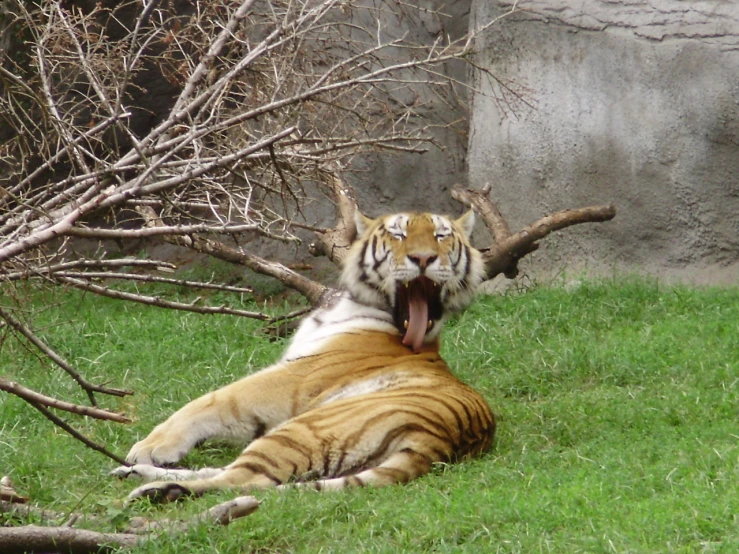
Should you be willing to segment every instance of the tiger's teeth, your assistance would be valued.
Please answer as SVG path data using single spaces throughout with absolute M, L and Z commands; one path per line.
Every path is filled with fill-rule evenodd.
M 403 327 L 404 325 L 404 329 L 408 329 L 409 323 L 409 321 L 408 320 L 404 320 Z

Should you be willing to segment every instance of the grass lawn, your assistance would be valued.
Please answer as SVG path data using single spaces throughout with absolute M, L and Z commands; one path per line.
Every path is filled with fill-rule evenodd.
M 523 293 L 483 298 L 446 329 L 442 352 L 454 370 L 485 396 L 499 419 L 495 448 L 483 457 L 453 466 L 437 466 L 431 474 L 405 486 L 321 494 L 312 491 L 256 492 L 263 503 L 257 512 L 224 528 L 195 527 L 187 533 L 150 542 L 135 552 L 169 553 L 294 552 L 614 552 L 739 552 L 739 289 L 692 289 L 626 279 L 613 282 L 587 282 L 575 288 L 539 287 Z M 136 395 L 123 400 L 101 398 L 106 407 L 124 411 L 136 419 L 130 426 L 63 416 L 79 429 L 120 455 L 187 400 L 263 366 L 278 357 L 285 343 L 267 341 L 256 322 L 228 316 L 205 316 L 146 308 L 68 293 L 62 308 L 45 311 L 41 333 L 90 380 L 136 390 Z M 230 497 L 227 492 L 162 507 L 140 503 L 126 509 L 121 501 L 133 485 L 106 476 L 115 463 L 75 441 L 19 399 L 0 392 L 0 474 L 11 474 L 18 490 L 43 507 L 108 515 L 112 525 L 129 514 L 187 516 Z M 63 372 L 47 370 L 10 338 L 0 345 L 0 373 L 37 390 L 83 403 L 84 396 Z M 193 466 L 227 463 L 239 449 L 208 445 L 185 458 Z

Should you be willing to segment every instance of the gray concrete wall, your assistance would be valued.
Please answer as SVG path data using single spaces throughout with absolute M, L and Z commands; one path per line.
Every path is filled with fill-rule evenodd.
M 472 84 L 482 92 L 473 96 L 468 160 L 470 185 L 477 188 L 489 181 L 493 186 L 492 196 L 515 230 L 554 210 L 613 202 L 619 211 L 615 222 L 569 229 L 550 237 L 523 269 L 533 276 L 584 265 L 597 270 L 646 271 L 696 282 L 739 283 L 739 3 L 719 1 L 615 0 L 531 0 L 519 2 L 517 7 L 528 10 L 508 16 L 482 36 L 476 61 L 499 81 L 475 71 Z M 470 25 L 479 25 L 510 9 L 510 1 L 474 0 Z
M 430 89 L 423 87 L 416 88 L 419 97 L 404 100 L 420 105 L 417 111 L 426 119 L 420 124 L 428 127 L 426 134 L 435 142 L 423 146 L 427 151 L 423 154 L 401 154 L 385 151 L 356 160 L 352 165 L 353 172 L 344 176 L 356 189 L 360 208 L 373 216 L 401 210 L 431 211 L 458 214 L 465 208 L 451 199 L 450 191 L 453 184 L 466 181 L 469 110 L 467 106 L 467 90 L 463 84 L 467 78 L 467 65 L 461 61 L 454 61 L 437 69 L 461 84 L 446 87 L 447 96 L 443 99 L 428 93 Z M 431 45 L 438 40 L 454 40 L 465 35 L 468 31 L 470 9 L 472 0 L 413 0 L 406 4 L 424 7 L 426 11 L 395 6 L 397 13 L 406 13 L 408 17 L 393 17 L 388 9 L 385 20 L 387 36 L 397 38 L 404 37 L 419 44 Z M 332 224 L 330 218 L 323 223 Z M 419 75 L 408 75 L 415 78 Z

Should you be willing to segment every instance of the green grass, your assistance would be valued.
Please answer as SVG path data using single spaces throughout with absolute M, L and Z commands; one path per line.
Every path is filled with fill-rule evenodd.
M 499 421 L 495 448 L 483 457 L 457 465 L 436 467 L 431 474 L 405 486 L 322 494 L 311 491 L 258 492 L 263 504 L 256 513 L 225 528 L 197 527 L 185 534 L 154 540 L 136 552 L 524 552 L 739 552 L 739 290 L 672 288 L 645 281 L 619 280 L 612 282 L 587 282 L 577 288 L 543 287 L 516 294 L 481 299 L 445 331 L 443 352 L 455 372 L 486 396 Z M 81 430 L 120 454 L 188 399 L 277 359 L 285 343 L 267 341 L 258 323 L 234 317 L 203 316 L 136 307 L 129 304 L 69 294 L 64 308 L 43 313 L 44 336 L 89 378 L 136 390 L 136 395 L 124 400 L 104 399 L 106 406 L 135 415 L 136 423 L 126 426 L 67 418 Z M 224 492 L 162 508 L 140 504 L 124 509 L 120 501 L 133 485 L 106 476 L 115 464 L 68 437 L 19 399 L 0 395 L 0 473 L 10 473 L 20 490 L 42 506 L 116 516 L 140 513 L 173 517 L 193 514 L 231 496 Z M 0 350 L 1 372 L 31 387 L 63 397 L 85 398 L 62 372 L 50 373 L 9 339 Z M 185 459 L 194 466 L 227 462 L 238 450 L 208 446 Z

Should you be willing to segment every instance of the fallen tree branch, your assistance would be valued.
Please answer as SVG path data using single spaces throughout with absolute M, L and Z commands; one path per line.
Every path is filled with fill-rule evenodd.
M 226 314 L 262 320 L 269 320 L 270 316 L 261 312 L 254 312 L 223 306 L 200 306 L 166 300 L 157 297 L 125 292 L 98 285 L 76 278 L 53 275 L 52 278 L 77 288 L 99 295 L 121 300 L 126 300 L 148 305 L 177 310 L 193 312 L 203 314 Z
M 121 547 L 131 548 L 140 543 L 142 538 L 140 535 L 127 533 L 103 533 L 63 526 L 59 527 L 49 527 L 33 525 L 18 527 L 6 527 L 0 528 L 0 551 L 6 554 L 23 554 L 29 552 L 58 552 L 62 551 L 74 554 L 81 554 L 103 552 L 109 552 Z
M 61 271 L 54 274 L 56 275 L 66 277 L 82 279 L 97 279 L 128 280 L 152 283 L 158 283 L 198 289 L 206 289 L 243 294 L 252 294 L 254 290 L 250 287 L 238 287 L 213 283 L 202 282 L 160 277 L 151 275 L 111 272 L 75 272 Z
M 97 408 L 84 406 L 71 403 L 60 400 L 41 394 L 25 387 L 13 381 L 0 377 L 0 389 L 19 397 L 34 405 L 34 403 L 97 419 L 115 421 L 121 423 L 131 423 L 130 419 L 120 414 Z
M 236 519 L 253 513 L 258 507 L 260 503 L 257 499 L 251 496 L 241 496 L 214 506 L 190 519 L 180 522 L 174 522 L 168 519 L 153 519 L 142 516 L 134 516 L 127 520 L 127 524 L 122 532 L 126 534 L 134 534 L 138 535 L 158 531 L 170 531 L 174 529 L 185 530 L 194 523 L 207 522 L 225 525 Z M 27 499 L 23 498 L 22 502 L 3 499 L 0 503 L 0 513 L 12 514 L 22 519 L 33 518 L 41 522 L 65 522 L 65 527 L 70 527 L 79 521 L 97 525 L 104 525 L 109 524 L 109 519 L 91 514 L 63 512 L 45 509 L 26 503 Z M 13 488 L 13 493 L 16 498 L 21 497 Z M 3 476 L 2 482 L 9 481 L 7 476 Z
M 277 279 L 287 286 L 301 293 L 314 305 L 321 298 L 327 287 L 296 272 L 277 262 L 270 261 L 248 252 L 234 249 L 220 242 L 194 234 L 185 236 L 164 235 L 164 240 L 172 244 L 179 245 L 216 258 L 246 267 L 260 274 L 266 275 Z M 138 206 L 137 211 L 145 218 L 147 226 L 156 227 L 163 225 L 155 211 L 150 206 Z M 266 315 L 263 319 L 270 319 Z
M 258 273 L 278 279 L 287 286 L 301 293 L 312 303 L 316 303 L 327 288 L 323 285 L 291 270 L 281 263 L 270 261 L 250 253 L 236 250 L 216 241 L 193 236 L 191 237 L 193 250 L 210 255 L 217 258 L 247 267 Z
M 48 527 L 33 525 L 0 528 L 0 551 L 4 554 L 19 554 L 27 552 L 69 552 L 73 554 L 105 552 L 121 547 L 130 548 L 162 535 L 183 532 L 199 524 L 227 525 L 235 520 L 249 515 L 258 509 L 260 501 L 250 496 L 242 496 L 217 505 L 185 521 L 174 521 L 167 519 L 157 520 L 141 517 L 131 518 L 127 527 L 123 532 L 106 533 L 76 528 L 69 525 Z M 84 521 L 88 523 L 106 524 L 106 520 L 85 514 L 69 514 L 41 509 L 33 506 L 0 501 L 0 513 L 13 514 L 23 518 L 35 517 L 43 521 L 48 520 L 58 521 L 66 519 L 71 522 Z
M 175 270 L 177 266 L 171 263 L 155 260 L 145 260 L 134 258 L 122 258 L 113 260 L 76 260 L 48 266 L 32 267 L 22 271 L 18 271 L 4 274 L 0 274 L 0 282 L 5 281 L 12 281 L 28 279 L 33 276 L 42 276 L 58 272 L 72 269 L 89 268 L 122 267 L 130 266 L 135 267 L 152 267 L 158 269 L 162 269 Z
M 574 225 L 593 222 L 602 222 L 610 220 L 617 214 L 614 206 L 597 206 L 571 210 L 565 210 L 543 218 L 513 235 L 501 243 L 484 252 L 487 273 L 489 279 L 501 273 L 510 278 L 516 277 L 518 271 L 517 264 L 520 259 L 538 248 L 538 241 L 555 231 Z
M 22 504 L 26 503 L 28 499 L 18 494 L 15 490 L 12 482 L 8 476 L 3 476 L 0 480 L 0 500 L 6 502 L 11 503 Z
M 481 190 L 467 189 L 455 184 L 451 196 L 456 200 L 472 208 L 481 218 L 493 235 L 496 244 L 486 248 L 481 248 L 486 265 L 487 279 L 491 279 L 502 273 L 508 278 L 515 278 L 518 273 L 518 261 L 539 247 L 538 241 L 555 231 L 578 224 L 611 220 L 617 214 L 614 205 L 589 207 L 578 209 L 569 209 L 544 217 L 515 234 L 511 234 L 509 227 L 501 213 L 489 197 L 491 186 L 486 184 Z
M 332 261 L 340 266 L 350 247 L 356 234 L 356 229 L 354 221 L 354 216 L 356 209 L 356 198 L 353 189 L 349 186 L 339 177 L 338 167 L 328 175 L 328 187 L 333 197 L 337 220 L 336 224 L 333 229 L 329 229 L 316 233 L 317 240 L 309 245 L 309 252 L 315 256 L 326 256 Z
M 304 307 L 306 308 L 301 308 L 280 316 L 275 316 L 267 322 L 270 324 L 279 323 L 288 320 L 294 319 L 300 317 L 309 313 L 313 310 L 313 307 Z
M 271 319 L 263 330 L 264 333 L 272 337 L 288 337 L 291 333 L 295 331 L 300 324 L 300 318 L 305 315 L 313 311 L 317 307 L 321 305 L 327 295 L 325 292 L 324 296 L 319 300 L 318 305 L 313 305 L 290 312 L 281 316 L 277 316 Z M 334 289 L 326 289 L 336 293 L 341 292 Z
M 298 240 L 293 237 L 286 237 L 270 233 L 255 224 L 235 225 L 215 225 L 201 224 L 197 225 L 167 226 L 136 229 L 110 229 L 79 227 L 75 227 L 69 230 L 65 235 L 84 238 L 97 239 L 121 239 L 144 238 L 166 235 L 184 235 L 196 233 L 233 234 L 251 232 L 270 238 L 287 242 L 294 242 Z

